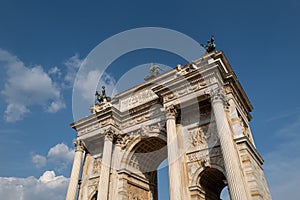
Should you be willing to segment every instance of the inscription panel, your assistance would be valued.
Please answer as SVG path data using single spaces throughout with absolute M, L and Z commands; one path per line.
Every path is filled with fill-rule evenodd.
M 127 98 L 120 100 L 120 111 L 122 112 L 143 104 L 153 100 L 159 97 L 152 91 L 153 90 L 148 89 L 136 94 L 134 94 Z

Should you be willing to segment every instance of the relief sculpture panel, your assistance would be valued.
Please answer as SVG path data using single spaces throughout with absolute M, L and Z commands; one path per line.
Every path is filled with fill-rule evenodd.
M 146 189 L 141 188 L 129 183 L 127 189 L 127 199 L 130 200 L 145 200 L 149 199 L 149 191 L 145 190 Z
M 92 172 L 92 174 L 99 174 L 101 170 L 101 160 L 97 158 L 98 159 L 94 159 L 93 167 Z

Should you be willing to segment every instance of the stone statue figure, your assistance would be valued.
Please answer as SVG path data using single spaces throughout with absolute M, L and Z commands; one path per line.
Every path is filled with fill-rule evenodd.
M 207 52 L 209 53 L 215 51 L 216 47 L 216 44 L 214 42 L 214 35 L 212 35 L 210 39 L 210 40 L 207 41 L 207 45 L 204 46 L 202 43 L 201 46 L 205 47 Z
M 154 77 L 158 76 L 160 73 L 160 71 L 164 71 L 164 70 L 160 68 L 157 64 L 155 64 L 151 66 L 150 69 L 150 74 L 143 79 L 147 80 Z
M 160 74 L 160 70 L 161 70 L 163 69 L 159 68 L 159 66 L 155 64 L 155 66 L 154 64 L 151 68 L 150 66 L 150 75 L 152 76 L 156 76 Z
M 106 95 L 105 86 L 102 86 L 102 90 L 101 94 L 99 91 L 96 91 L 95 96 L 96 96 L 96 100 L 99 104 L 109 102 L 111 101 L 111 98 L 110 97 Z

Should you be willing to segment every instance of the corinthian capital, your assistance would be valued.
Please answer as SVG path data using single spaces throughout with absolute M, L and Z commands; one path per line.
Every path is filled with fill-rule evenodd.
M 214 89 L 210 91 L 211 101 L 213 103 L 220 102 L 224 104 L 225 106 L 226 104 L 226 94 L 224 90 L 224 89 L 219 87 L 219 88 Z
M 115 130 L 111 129 L 113 128 L 109 128 L 104 131 L 105 137 L 111 141 L 111 142 L 115 142 L 114 141 L 116 137 L 116 133 Z
M 173 106 L 175 105 L 171 105 L 171 106 L 166 107 L 165 112 L 167 120 L 168 119 L 176 119 L 176 117 L 178 113 L 177 109 Z
M 75 152 L 80 151 L 82 151 L 82 153 L 85 149 L 83 142 L 80 140 L 75 140 L 73 143 L 75 147 Z

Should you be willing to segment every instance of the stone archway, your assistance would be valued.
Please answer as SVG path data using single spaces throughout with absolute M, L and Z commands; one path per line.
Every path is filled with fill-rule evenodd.
M 220 196 L 221 192 L 226 185 L 227 185 L 225 176 L 224 175 L 221 171 L 215 168 L 207 168 L 201 172 L 200 176 L 199 181 L 201 196 L 203 200 L 220 200 Z
M 157 169 L 161 162 L 167 158 L 167 144 L 163 137 L 156 136 L 141 138 L 136 138 L 137 141 L 133 143 L 128 154 L 125 154 L 122 160 L 126 163 L 125 167 L 127 172 L 123 179 L 125 179 L 126 183 L 126 189 L 121 192 L 126 193 L 127 200 L 146 200 L 151 199 L 156 200 L 158 199 L 157 176 Z

